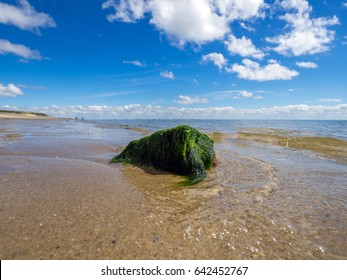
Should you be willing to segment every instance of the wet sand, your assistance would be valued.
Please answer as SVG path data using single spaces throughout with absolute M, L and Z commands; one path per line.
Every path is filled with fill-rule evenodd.
M 334 159 L 344 161 L 342 162 L 347 163 L 347 141 L 333 138 L 329 137 L 317 137 L 288 135 L 287 133 L 282 133 L 278 131 L 268 130 L 266 133 L 261 130 L 257 132 L 240 132 L 235 135 L 236 138 L 243 140 L 256 141 L 256 142 L 265 143 L 282 146 L 287 148 L 291 148 L 312 151 L 316 152 L 324 156 Z
M 61 120 L 45 120 L 32 122 L 28 120 L 0 120 L 0 259 L 347 259 L 347 219 L 346 209 L 347 205 L 345 164 L 324 160 L 281 147 L 260 146 L 237 139 L 226 138 L 215 144 L 219 165 L 208 173 L 206 180 L 192 187 L 179 187 L 183 177 L 152 169 L 108 163 L 111 158 L 131 140 L 142 137 L 142 132 L 116 127 L 99 127 L 91 123 Z M 5 135 L 18 135 L 11 138 Z

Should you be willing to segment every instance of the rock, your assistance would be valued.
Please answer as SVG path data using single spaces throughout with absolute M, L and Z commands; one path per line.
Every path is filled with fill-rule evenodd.
M 215 154 L 213 146 L 213 141 L 206 135 L 191 127 L 186 125 L 182 125 L 174 128 L 158 131 L 151 135 L 138 140 L 134 140 L 127 146 L 123 152 L 111 160 L 111 163 L 119 163 L 117 162 L 130 163 L 136 165 L 148 166 L 149 165 L 182 175 L 186 175 L 189 179 L 186 183 L 194 184 L 204 179 L 206 175 L 206 170 L 214 166 Z

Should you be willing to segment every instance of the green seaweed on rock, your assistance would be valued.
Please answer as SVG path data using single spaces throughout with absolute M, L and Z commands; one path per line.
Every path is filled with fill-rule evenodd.
M 123 152 L 111 160 L 111 163 L 128 163 L 143 166 L 153 166 L 168 171 L 187 176 L 188 177 L 187 184 L 194 184 L 203 180 L 206 175 L 206 170 L 214 166 L 215 154 L 213 146 L 213 141 L 206 135 L 201 133 L 196 129 L 186 125 L 182 125 L 174 128 L 158 131 L 149 136 L 130 142 Z

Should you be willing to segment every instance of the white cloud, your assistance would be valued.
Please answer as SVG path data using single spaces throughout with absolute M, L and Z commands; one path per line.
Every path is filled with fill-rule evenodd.
M 347 104 L 340 104 L 335 106 L 309 105 L 303 104 L 298 105 L 276 106 L 270 108 L 258 109 L 258 110 L 266 115 L 279 116 L 282 118 L 290 118 L 292 117 L 296 119 L 344 119 L 347 115 Z
M 176 107 L 166 107 L 149 105 L 131 104 L 130 105 L 116 106 L 95 105 L 91 106 L 54 106 L 22 108 L 17 108 L 18 110 L 35 111 L 49 114 L 54 116 L 65 117 L 85 116 L 92 119 L 103 119 L 107 118 L 126 119 L 135 119 L 142 118 L 151 119 L 155 118 L 166 119 L 232 119 L 236 118 L 241 119 L 245 118 L 250 119 L 332 119 L 346 120 L 347 116 L 347 104 L 340 104 L 332 106 L 316 105 L 309 105 L 301 104 L 297 105 L 277 106 L 254 109 L 236 109 L 232 107 L 208 107 L 204 108 Z
M 11 83 L 6 86 L 0 83 L 0 96 L 5 97 L 15 97 L 19 95 L 22 95 L 23 93 L 20 88 Z
M 203 62 L 212 62 L 220 69 L 221 69 L 226 65 L 227 61 L 222 54 L 214 52 L 203 56 L 202 59 Z
M 273 64 L 277 63 L 277 60 L 273 59 L 269 59 L 268 62 L 269 63 L 273 63 Z
M 313 68 L 318 68 L 318 65 L 316 63 L 312 62 L 296 62 L 296 65 L 302 68 L 310 68 L 315 69 Z
M 340 99 L 336 99 L 329 98 L 325 99 L 318 99 L 319 102 L 328 103 L 340 103 L 344 102 Z
M 265 55 L 265 53 L 255 47 L 251 40 L 246 38 L 247 37 L 243 36 L 239 39 L 237 38 L 233 35 L 229 35 L 227 40 L 224 41 L 224 43 L 227 48 L 227 49 L 231 55 L 235 55 L 237 54 L 243 57 L 251 57 L 259 59 L 263 59 Z
M 30 4 L 27 0 L 19 0 L 19 5 L 15 6 L 0 2 L 0 23 L 11 25 L 13 25 L 23 30 L 34 31 L 38 33 L 40 28 L 56 27 L 56 23 L 55 23 L 54 19 L 47 14 L 41 12 L 37 12 Z
M 244 59 L 242 65 L 238 64 L 233 64 L 232 67 L 227 69 L 228 72 L 233 72 L 237 73 L 238 77 L 243 79 L 259 81 L 282 80 L 289 80 L 296 76 L 300 75 L 297 71 L 288 69 L 287 67 L 280 65 L 277 61 L 273 60 L 269 60 L 267 65 L 263 67 L 260 66 L 260 64 L 249 59 Z
M 280 3 L 281 6 L 286 9 L 289 10 L 293 9 L 296 10 L 300 13 L 311 12 L 312 8 L 309 4 L 307 0 L 282 0 Z
M 220 13 L 224 16 L 229 20 L 248 20 L 254 17 L 263 17 L 262 11 L 265 5 L 263 0 L 247 0 L 249 1 L 241 0 L 217 0 L 215 1 L 210 1 L 210 3 L 215 3 L 215 7 L 217 8 L 219 13 Z
M 297 11 L 294 13 L 287 13 L 279 18 L 287 22 L 287 30 L 289 27 L 289 32 L 272 38 L 266 38 L 267 41 L 277 45 L 273 50 L 284 55 L 292 55 L 296 56 L 320 53 L 330 50 L 329 44 L 335 39 L 335 32 L 326 28 L 335 25 L 339 23 L 339 19 L 335 16 L 331 18 L 310 18 L 310 15 L 312 8 L 306 0 L 284 0 L 280 2 L 281 7 L 290 11 Z
M 135 22 L 140 19 L 143 18 L 145 12 L 146 6 L 145 1 L 141 0 L 122 0 L 118 1 L 112 0 L 108 0 L 103 3 L 102 6 L 103 9 L 113 8 L 116 12 L 114 14 L 110 14 L 107 16 L 107 20 L 111 22 L 115 20 L 117 20 L 125 22 Z
M 174 79 L 174 75 L 172 71 L 164 71 L 160 73 L 160 76 L 166 78 L 170 79 Z
M 142 62 L 138 60 L 128 61 L 124 60 L 123 63 L 125 64 L 129 64 L 140 67 L 147 67 L 146 63 Z
M 257 100 L 259 100 L 263 98 L 262 96 L 255 96 L 252 92 L 248 92 L 248 91 L 243 90 L 241 91 L 240 91 L 235 95 L 231 98 L 235 99 L 250 98 Z
M 0 109 L 3 110 L 18 110 L 20 109 L 16 106 L 10 105 L 2 105 L 4 106 L 0 106 Z
M 168 0 L 153 0 L 149 2 L 149 6 L 152 13 L 152 17 L 150 21 L 153 24 L 160 30 L 164 32 L 167 36 L 181 46 L 182 46 L 187 42 L 191 42 L 201 44 L 212 41 L 222 39 L 224 35 L 230 31 L 227 20 L 223 16 L 216 13 L 213 9 L 212 3 L 208 0 L 178 0 L 174 1 Z
M 342 6 L 346 8 L 347 6 L 347 2 L 342 2 Z
M 262 16 L 261 12 L 264 7 L 264 0 L 250 0 L 246 1 L 240 0 L 142 0 L 131 0 L 127 1 L 123 0 L 118 1 L 114 0 L 108 0 L 102 4 L 103 9 L 114 8 L 114 13 L 107 16 L 108 21 L 118 20 L 125 22 L 134 22 L 145 17 L 146 13 L 149 15 L 151 24 L 155 25 L 157 29 L 164 33 L 178 45 L 182 46 L 187 42 L 202 44 L 216 40 L 220 40 L 230 31 L 229 24 L 235 20 L 247 20 L 252 18 Z
M 0 54 L 6 55 L 7 54 L 13 54 L 29 60 L 33 59 L 38 60 L 42 60 L 43 58 L 39 52 L 40 51 L 34 50 L 33 50 L 23 45 L 19 44 L 14 44 L 7 40 L 1 39 L 0 40 Z
M 245 98 L 250 98 L 254 96 L 252 92 L 250 92 L 243 90 L 244 91 L 240 91 L 237 95 L 233 96 L 234 99 Z
M 247 25 L 243 22 L 242 23 L 241 21 L 240 26 L 250 32 L 254 32 L 256 30 L 252 27 Z
M 174 101 L 177 103 L 186 105 L 197 104 L 201 104 L 208 103 L 208 99 L 206 98 L 191 97 L 187 96 L 179 95 L 179 99 Z

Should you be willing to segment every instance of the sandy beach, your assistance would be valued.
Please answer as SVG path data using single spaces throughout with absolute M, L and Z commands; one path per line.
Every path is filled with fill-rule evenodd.
M 314 158 L 298 152 L 280 147 L 262 146 L 228 138 L 215 144 L 219 165 L 209 173 L 204 181 L 193 187 L 178 187 L 183 177 L 149 168 L 141 168 L 108 163 L 110 159 L 131 140 L 141 138 L 144 134 L 143 129 L 125 129 L 116 124 L 104 126 L 99 123 L 54 119 L 41 119 L 36 121 L 24 119 L 0 119 L 0 259 L 346 259 L 346 177 L 344 164 Z
M 73 140 L 69 143 L 62 143 L 61 139 L 54 140 L 50 143 L 44 134 L 34 136 L 40 139 L 38 144 L 29 145 L 17 143 L 27 136 L 18 133 L 16 138 L 5 138 L 13 144 L 18 144 L 23 148 L 12 151 L 1 149 L 0 173 L 1 179 L 0 212 L 2 222 L 0 237 L 0 259 L 93 259 L 116 258 L 121 252 L 115 253 L 114 249 L 117 242 L 126 242 L 126 235 L 131 229 L 124 230 L 129 226 L 129 220 L 137 223 L 143 198 L 139 192 L 125 181 L 117 166 L 110 166 L 105 159 L 101 158 L 90 160 L 84 158 L 112 151 L 111 147 L 85 142 L 81 144 Z M 19 118 L 20 125 L 29 126 L 55 127 L 65 125 L 67 121 L 39 118 L 43 123 L 32 122 L 36 117 L 31 120 Z M 10 133 L 9 129 L 1 129 L 4 137 Z M 1 125 L 8 120 L 0 120 Z M 13 128 L 10 122 L 9 126 Z
M 7 119 L 24 120 L 52 120 L 56 119 L 55 117 L 47 116 L 43 116 L 27 113 L 23 114 L 7 113 L 0 112 L 0 119 Z
M 54 117 L 48 116 L 41 116 L 33 114 L 27 113 L 29 114 L 24 114 L 6 113 L 0 112 L 0 119 L 19 119 L 36 120 L 34 119 L 40 120 L 44 120 L 55 119 Z

